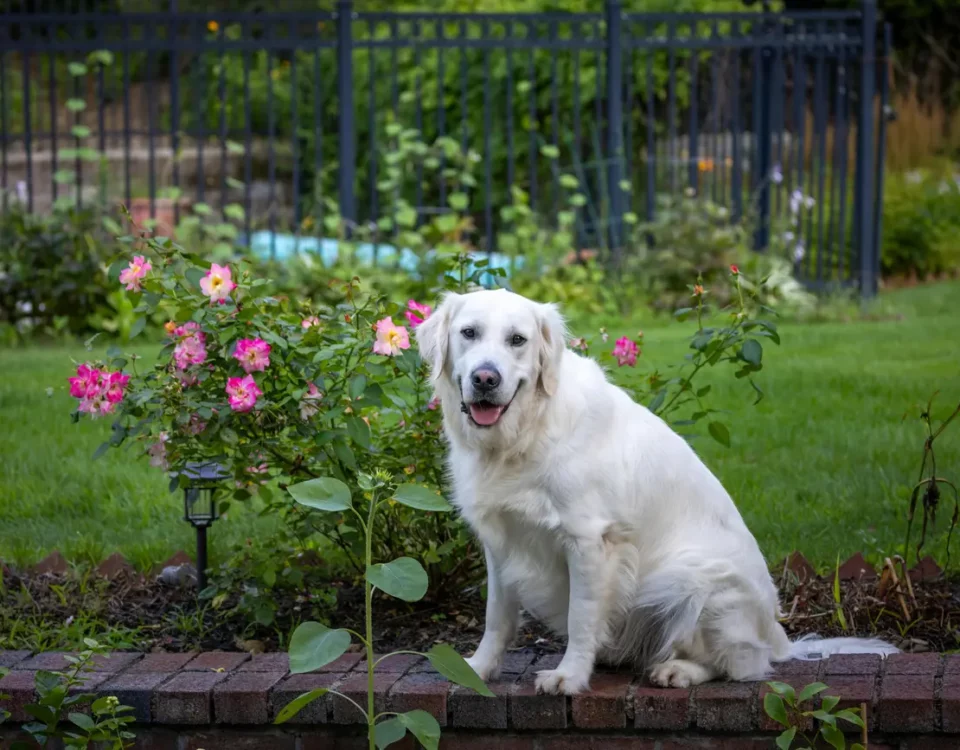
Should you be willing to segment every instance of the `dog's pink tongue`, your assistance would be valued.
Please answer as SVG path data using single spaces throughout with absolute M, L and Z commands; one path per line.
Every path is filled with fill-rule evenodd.
M 499 419 L 503 411 L 504 407 L 502 406 L 471 404 L 470 409 L 472 419 L 478 424 L 484 426 L 490 426 L 496 423 Z

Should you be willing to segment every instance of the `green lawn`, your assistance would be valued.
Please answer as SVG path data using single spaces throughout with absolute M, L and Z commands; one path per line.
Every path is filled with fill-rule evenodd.
M 960 283 L 949 283 L 886 294 L 883 311 L 899 313 L 900 319 L 840 324 L 782 325 L 782 347 L 766 346 L 765 367 L 759 380 L 767 396 L 756 408 L 744 387 L 725 373 L 711 381 L 731 427 L 734 444 L 726 450 L 708 438 L 696 440 L 696 446 L 730 491 L 771 562 L 798 548 L 823 568 L 860 549 L 873 558 L 898 551 L 904 536 L 908 488 L 916 479 L 923 440 L 919 406 L 937 389 L 941 415 L 960 400 L 960 334 L 953 300 L 960 299 Z M 0 351 L 0 558 L 20 564 L 35 561 L 56 547 L 73 561 L 99 560 L 118 549 L 142 568 L 150 567 L 181 547 L 192 549 L 191 529 L 180 518 L 179 496 L 167 494 L 164 477 L 128 452 L 113 451 L 94 463 L 89 459 L 109 428 L 106 421 L 69 424 L 73 402 L 65 389 L 71 358 L 85 359 L 83 347 L 64 348 Z M 689 324 L 641 321 L 625 330 L 645 329 L 644 359 L 660 364 L 677 361 L 683 354 Z M 270 522 L 240 508 L 213 528 L 213 555 L 227 542 L 261 532 Z M 937 457 L 941 473 L 960 481 L 960 426 L 945 435 Z M 949 509 L 942 512 L 932 549 L 941 560 Z

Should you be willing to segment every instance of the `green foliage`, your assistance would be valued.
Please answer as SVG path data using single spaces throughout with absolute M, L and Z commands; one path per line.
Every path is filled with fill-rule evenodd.
M 960 271 L 960 187 L 951 165 L 939 170 L 915 170 L 902 174 L 891 174 L 887 176 L 884 187 L 881 257 L 881 269 L 885 276 L 908 276 L 922 279 L 944 273 Z
M 134 734 L 127 728 L 134 720 L 131 707 L 121 705 L 115 696 L 98 697 L 94 694 L 81 692 L 93 668 L 93 658 L 107 656 L 106 650 L 96 641 L 87 638 L 84 650 L 75 655 L 64 655 L 64 660 L 70 665 L 62 671 L 38 671 L 35 678 L 37 701 L 23 707 L 35 720 L 23 725 L 22 729 L 29 735 L 33 742 L 15 741 L 11 744 L 11 750 L 27 750 L 38 745 L 45 746 L 58 741 L 67 748 L 89 748 L 93 746 L 107 750 L 124 750 L 133 746 Z M 0 710 L 0 724 L 10 713 Z M 89 714 L 78 710 L 89 705 Z M 0 696 L 1 701 L 8 696 Z
M 330 693 L 352 703 L 363 714 L 367 724 L 370 748 L 384 748 L 402 739 L 408 731 L 427 749 L 437 750 L 441 729 L 432 715 L 419 709 L 404 713 L 388 712 L 374 713 L 374 677 L 377 664 L 392 654 L 376 655 L 373 649 L 373 593 L 375 589 L 406 601 L 419 601 L 427 591 L 427 573 L 416 559 L 402 557 L 385 563 L 373 563 L 373 542 L 379 513 L 387 509 L 391 501 L 411 503 L 416 508 L 427 506 L 442 512 L 451 508 L 427 488 L 408 484 L 398 486 L 391 481 L 390 473 L 378 469 L 372 474 L 358 476 L 358 484 L 367 499 L 367 509 L 352 504 L 350 489 L 332 477 L 324 477 L 289 487 L 289 491 L 294 500 L 312 511 L 339 513 L 350 511 L 362 529 L 365 543 L 365 630 L 363 634 L 341 629 L 331 629 L 318 622 L 303 622 L 292 635 L 289 651 L 291 671 L 295 673 L 312 672 L 330 663 L 347 651 L 353 635 L 365 647 L 368 682 L 366 709 L 336 690 L 321 689 L 302 694 L 281 709 L 275 723 L 285 723 L 311 702 Z M 438 671 L 452 681 L 487 696 L 493 695 L 468 664 L 449 646 L 437 645 L 424 655 Z
M 837 722 L 846 722 L 846 728 L 856 727 L 863 731 L 865 736 L 864 722 L 859 709 L 836 709 L 841 698 L 825 695 L 820 699 L 818 708 L 816 698 L 830 688 L 822 683 L 813 683 L 803 688 L 799 695 L 791 685 L 780 682 L 768 682 L 771 691 L 765 695 L 763 704 L 765 712 L 770 718 L 785 728 L 775 741 L 779 750 L 810 750 L 818 746 L 817 734 L 834 750 L 844 750 L 848 747 L 843 725 Z M 817 730 L 811 737 L 803 728 L 810 719 L 816 721 Z M 849 744 L 850 750 L 864 750 L 864 746 L 858 743 Z

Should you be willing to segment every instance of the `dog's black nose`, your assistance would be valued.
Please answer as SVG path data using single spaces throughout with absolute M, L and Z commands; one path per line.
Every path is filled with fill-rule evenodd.
M 501 382 L 501 375 L 495 368 L 488 366 L 483 366 L 473 371 L 471 376 L 472 384 L 475 390 L 481 392 L 488 392 L 497 389 Z

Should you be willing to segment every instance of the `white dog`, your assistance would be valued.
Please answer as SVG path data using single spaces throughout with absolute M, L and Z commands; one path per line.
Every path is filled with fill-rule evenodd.
M 820 658 L 833 653 L 893 653 L 898 650 L 882 641 L 849 638 L 790 642 L 778 620 L 778 596 L 759 548 L 728 494 L 687 443 L 661 420 L 609 382 L 598 364 L 565 348 L 565 326 L 558 309 L 502 290 L 448 296 L 417 332 L 420 351 L 430 366 L 443 410 L 456 505 L 484 545 L 488 581 L 485 632 L 470 665 L 484 679 L 496 678 L 503 654 L 515 636 L 522 607 L 569 641 L 558 668 L 539 672 L 536 683 L 540 692 L 573 694 L 587 687 L 596 661 L 645 668 L 656 685 L 683 687 L 722 677 L 745 681 L 763 678 L 773 662 L 795 658 Z

